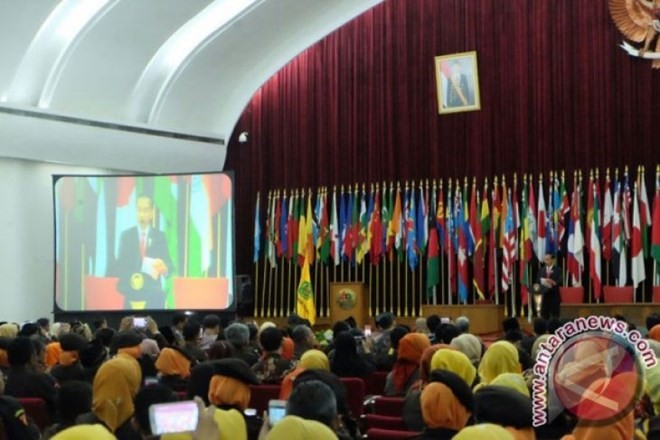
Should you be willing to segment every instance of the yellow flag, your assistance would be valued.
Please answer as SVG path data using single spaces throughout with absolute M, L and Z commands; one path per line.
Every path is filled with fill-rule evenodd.
M 315 324 L 316 312 L 314 301 L 314 295 L 311 281 L 309 265 L 309 261 L 306 255 L 304 262 L 297 292 L 297 305 L 296 309 L 297 313 L 301 318 L 308 319 L 313 326 Z

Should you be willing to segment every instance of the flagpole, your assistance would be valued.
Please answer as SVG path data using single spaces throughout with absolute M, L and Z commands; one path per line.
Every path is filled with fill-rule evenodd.
M 390 266 L 390 304 L 388 309 L 387 310 L 392 312 L 395 310 L 394 307 L 394 274 L 395 270 L 394 269 L 394 263 L 393 258 L 389 260 Z
M 80 306 L 81 310 L 84 310 L 84 289 L 85 267 L 85 247 L 84 243 L 81 243 L 81 283 L 80 296 L 81 294 L 80 301 Z

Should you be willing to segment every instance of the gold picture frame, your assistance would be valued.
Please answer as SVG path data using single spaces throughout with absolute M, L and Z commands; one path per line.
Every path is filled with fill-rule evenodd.
M 476 51 L 466 52 L 439 56 L 435 57 L 435 66 L 439 114 L 445 114 L 481 110 Z

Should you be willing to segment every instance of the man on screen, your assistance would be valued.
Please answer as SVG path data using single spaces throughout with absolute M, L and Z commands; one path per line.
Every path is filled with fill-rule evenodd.
M 117 260 L 117 264 L 119 276 L 118 289 L 125 297 L 125 309 L 164 309 L 165 297 L 162 284 L 172 265 L 165 236 L 162 231 L 152 228 L 153 216 L 153 203 L 150 197 L 143 195 L 139 195 L 136 202 L 137 214 L 137 225 L 122 232 Z

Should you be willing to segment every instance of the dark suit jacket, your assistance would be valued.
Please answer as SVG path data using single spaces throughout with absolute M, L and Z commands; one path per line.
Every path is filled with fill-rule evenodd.
M 546 288 L 545 286 L 541 286 L 545 294 L 556 295 L 559 297 L 559 288 L 562 284 L 561 270 L 557 264 L 553 265 L 549 277 L 547 274 L 547 266 L 543 265 L 540 270 L 537 277 L 537 281 L 540 285 L 541 278 L 550 278 L 556 283 L 554 287 L 550 288 Z
M 117 266 L 119 279 L 118 290 L 125 294 L 133 294 L 137 292 L 131 286 L 130 280 L 132 275 L 136 273 L 140 273 L 142 268 L 142 257 L 140 251 L 140 239 L 137 225 L 122 232 L 120 239 L 119 253 L 117 260 Z M 145 257 L 155 258 L 163 260 L 168 269 L 168 274 L 173 272 L 172 262 L 170 258 L 164 233 L 161 231 L 153 228 L 149 228 L 147 239 L 147 243 Z M 149 274 L 144 274 L 144 285 L 143 289 L 146 291 L 162 291 L 160 279 L 154 281 Z

